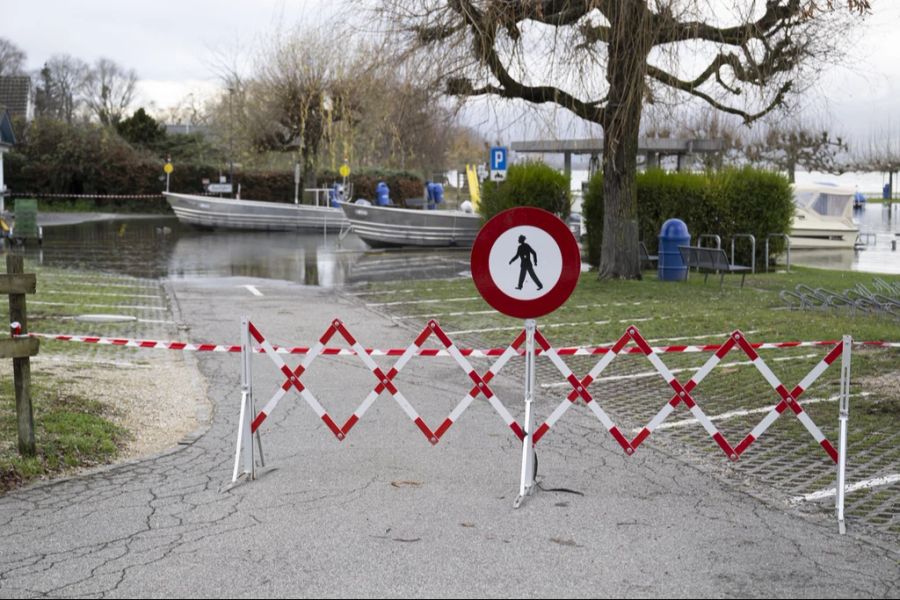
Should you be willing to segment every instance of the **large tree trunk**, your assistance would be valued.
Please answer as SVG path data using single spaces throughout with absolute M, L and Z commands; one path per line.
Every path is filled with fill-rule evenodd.
M 652 46 L 652 34 L 646 32 L 648 13 L 644 2 L 620 1 L 613 2 L 608 16 L 611 24 L 607 78 L 610 86 L 609 97 L 605 110 L 602 124 L 604 131 L 602 164 L 604 179 L 604 218 L 599 275 L 601 279 L 618 278 L 639 279 L 641 275 L 639 258 L 636 184 L 637 156 L 644 88 L 644 79 L 647 57 Z

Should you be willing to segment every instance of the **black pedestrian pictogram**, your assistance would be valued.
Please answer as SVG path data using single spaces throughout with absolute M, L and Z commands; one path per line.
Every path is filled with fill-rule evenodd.
M 518 239 L 519 243 L 518 249 L 516 254 L 509 262 L 511 265 L 516 259 L 520 259 L 520 269 L 517 290 L 521 290 L 523 285 L 526 273 L 530 275 L 531 278 L 537 286 L 537 290 L 541 290 L 543 286 L 536 274 L 533 267 L 537 265 L 537 255 L 533 248 L 525 242 L 526 236 L 520 235 Z M 531 259 L 532 255 L 534 259 L 533 265 Z

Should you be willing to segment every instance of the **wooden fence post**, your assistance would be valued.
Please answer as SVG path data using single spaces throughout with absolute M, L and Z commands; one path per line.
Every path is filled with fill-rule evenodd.
M 24 456 L 34 456 L 36 452 L 30 382 L 30 356 L 38 354 L 39 340 L 31 338 L 3 340 L 0 346 L 0 358 L 13 358 L 14 382 L 18 428 L 18 445 L 19 453 Z M 0 280 L 0 294 L 5 293 L 9 294 L 9 306 L 10 322 L 20 322 L 22 335 L 27 333 L 27 318 L 25 294 L 36 292 L 36 277 L 32 274 L 24 275 L 24 260 L 22 254 L 7 254 L 7 275 Z

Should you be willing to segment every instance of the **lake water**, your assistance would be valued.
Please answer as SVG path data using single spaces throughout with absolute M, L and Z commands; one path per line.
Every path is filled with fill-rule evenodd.
M 69 268 L 82 268 L 155 278 L 190 278 L 244 276 L 285 280 L 310 285 L 330 287 L 374 281 L 397 281 L 406 279 L 451 278 L 469 276 L 469 249 L 411 250 L 370 250 L 352 233 L 341 240 L 335 235 L 283 233 L 203 231 L 181 226 L 173 216 L 94 222 L 44 228 L 43 247 L 28 246 L 28 257 L 47 265 Z M 893 240 L 900 248 L 900 203 L 892 208 L 872 203 L 856 215 L 861 231 L 872 233 L 869 246 L 861 250 L 792 252 L 792 263 L 801 265 L 892 274 L 900 274 L 900 250 L 891 250 Z
M 30 244 L 26 250 L 28 257 L 47 265 L 68 268 L 83 268 L 153 278 L 192 278 L 242 276 L 284 280 L 310 285 L 329 287 L 373 281 L 459 277 L 469 270 L 469 250 L 422 251 L 401 249 L 395 251 L 371 250 L 353 234 L 341 239 L 336 235 L 256 232 L 202 231 L 180 225 L 175 217 L 159 217 L 90 222 L 73 225 L 45 227 L 43 247 Z

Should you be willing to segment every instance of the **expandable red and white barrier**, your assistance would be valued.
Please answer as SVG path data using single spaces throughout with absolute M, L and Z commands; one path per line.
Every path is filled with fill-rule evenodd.
M 300 364 L 292 370 L 285 362 L 280 351 L 267 340 L 257 327 L 245 319 L 243 326 L 242 404 L 233 478 L 234 483 L 243 474 L 255 477 L 251 441 L 254 433 L 259 444 L 259 427 L 293 388 L 338 439 L 343 440 L 383 392 L 387 391 L 431 444 L 435 445 L 479 395 L 483 395 L 516 437 L 523 442 L 523 485 L 517 505 L 529 490 L 526 479 L 533 476 L 533 448 L 572 406 L 582 400 L 627 454 L 632 454 L 666 419 L 682 401 L 730 460 L 737 460 L 789 408 L 838 467 L 839 486 L 843 484 L 845 470 L 846 428 L 849 411 L 849 369 L 852 341 L 848 336 L 839 342 L 828 342 L 832 347 L 826 356 L 790 391 L 775 375 L 756 350 L 767 347 L 797 347 L 823 343 L 795 342 L 780 344 L 752 344 L 739 330 L 732 333 L 724 344 L 702 348 L 715 352 L 685 384 L 681 383 L 660 357 L 661 353 L 689 351 L 686 346 L 658 348 L 651 347 L 635 326 L 630 326 L 614 345 L 588 352 L 602 357 L 585 376 L 578 378 L 565 363 L 559 350 L 535 327 L 529 343 L 527 326 L 504 350 L 477 351 L 480 356 L 498 357 L 483 375 L 477 372 L 467 358 L 477 354 L 459 349 L 435 320 L 429 322 L 386 373 L 371 358 L 380 353 L 363 347 L 340 320 L 335 319 L 313 347 L 309 348 Z M 738 347 L 746 355 L 779 397 L 779 402 L 743 440 L 735 446 L 727 440 L 702 409 L 692 393 L 729 352 Z M 618 355 L 642 353 L 672 390 L 672 396 L 662 408 L 630 441 L 588 389 Z M 573 388 L 545 421 L 532 433 L 528 401 L 524 426 L 519 424 L 489 384 L 512 358 L 524 354 L 526 358 L 526 400 L 533 391 L 534 368 L 528 373 L 528 343 L 534 346 L 533 354 L 546 356 Z M 301 379 L 315 359 L 324 354 L 330 339 L 339 334 L 352 349 L 339 354 L 358 356 L 376 380 L 374 387 L 343 424 L 339 426 Z M 395 379 L 414 356 L 448 356 L 453 358 L 473 385 L 447 417 L 435 429 L 428 425 L 396 385 Z M 841 451 L 836 450 L 797 401 L 801 395 L 838 359 L 842 355 L 841 390 Z M 266 354 L 285 378 L 262 409 L 254 414 L 250 359 L 257 351 Z M 839 523 L 843 531 L 843 490 L 839 490 L 837 501 Z M 427 349 L 422 346 L 433 335 L 444 349 Z M 244 456 L 244 470 L 239 468 L 242 452 Z M 589 354 L 573 351 L 569 355 Z M 395 350 L 379 352 L 384 356 Z
M 31 332 L 18 337 L 35 337 L 57 341 L 149 349 L 158 349 L 194 352 L 241 353 L 241 345 L 233 345 L 107 337 L 70 334 L 36 333 Z M 837 340 L 819 341 L 796 341 L 773 343 L 751 343 L 751 347 L 756 350 L 827 346 L 832 347 L 841 342 Z M 721 344 L 705 345 L 676 345 L 651 347 L 656 354 L 676 353 L 697 353 L 716 352 L 723 348 Z M 554 350 L 560 356 L 581 356 L 604 355 L 613 351 L 614 345 L 604 346 L 591 347 L 562 347 Z M 507 348 L 474 349 L 458 348 L 460 355 L 470 358 L 498 357 L 506 353 Z M 285 346 L 271 345 L 275 353 L 289 355 L 307 355 L 313 348 L 305 346 Z M 397 348 L 383 349 L 365 348 L 363 353 L 373 356 L 402 356 L 408 348 Z M 333 356 L 357 356 L 357 351 L 351 348 L 323 347 L 318 354 Z M 437 357 L 452 356 L 448 350 L 436 348 L 419 348 L 414 356 Z M 900 348 L 900 343 L 879 341 L 854 341 L 852 345 L 885 348 Z M 637 346 L 620 349 L 617 354 L 640 354 L 644 351 Z M 263 353 L 262 348 L 252 348 L 252 352 Z M 536 356 L 546 352 L 538 346 Z M 523 356 L 524 352 L 520 345 L 516 353 Z M 13 331 L 13 338 L 18 334 Z

